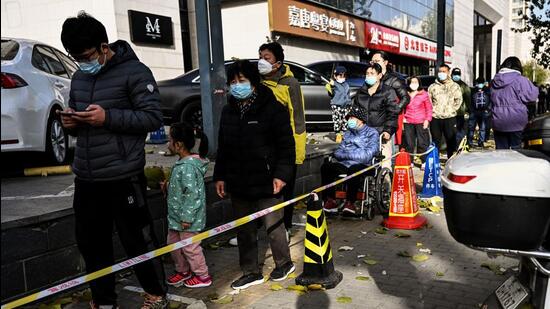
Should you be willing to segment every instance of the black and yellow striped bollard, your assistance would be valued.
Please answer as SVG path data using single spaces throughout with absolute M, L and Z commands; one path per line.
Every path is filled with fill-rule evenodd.
M 306 236 L 304 242 L 305 251 L 304 256 L 304 260 L 303 273 L 295 279 L 297 285 L 308 286 L 314 284 L 318 284 L 327 289 L 335 288 L 342 280 L 344 274 L 334 269 L 332 254 L 328 233 L 327 223 L 322 209 L 322 205 L 317 194 L 313 193 L 308 201 L 307 208 Z

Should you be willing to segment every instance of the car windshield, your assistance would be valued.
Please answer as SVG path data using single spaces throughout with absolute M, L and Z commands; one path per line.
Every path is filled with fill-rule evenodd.
M 2 61 L 7 60 L 13 60 L 17 54 L 19 49 L 19 45 L 16 41 L 10 40 L 2 40 L 1 43 L 1 59 Z

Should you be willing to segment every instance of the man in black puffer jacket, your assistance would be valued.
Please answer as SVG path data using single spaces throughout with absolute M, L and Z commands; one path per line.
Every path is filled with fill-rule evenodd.
M 292 179 L 295 162 L 295 145 L 287 109 L 277 101 L 272 91 L 261 83 L 257 66 L 244 60 L 233 63 L 228 69 L 227 73 L 230 92 L 229 103 L 223 109 L 220 122 L 218 150 L 214 172 L 214 178 L 218 195 L 223 198 L 227 191 L 231 196 L 234 215 L 239 218 L 270 207 L 281 201 L 281 190 Z M 257 232 L 257 222 L 250 222 L 237 229 L 240 264 L 243 276 L 231 284 L 232 288 L 239 290 L 264 282 L 258 257 Z M 274 261 L 276 266 L 270 276 L 270 280 L 279 281 L 283 280 L 296 269 L 291 260 L 283 219 L 283 208 L 262 217 L 267 231 Z
M 366 116 L 365 123 L 370 127 L 376 129 L 382 138 L 382 154 L 387 158 L 391 157 L 392 153 L 391 136 L 396 133 L 397 125 L 397 119 L 399 112 L 399 108 L 397 104 L 397 98 L 393 89 L 381 82 L 382 74 L 382 68 L 376 63 L 372 63 L 368 65 L 366 72 L 366 77 L 364 86 L 360 88 L 354 99 L 354 105 L 359 105 L 366 110 Z M 385 161 L 383 164 L 384 167 L 391 167 L 391 161 Z
M 76 236 L 77 244 L 86 264 L 86 271 L 91 272 L 109 266 L 114 263 L 112 237 L 114 225 L 129 258 L 134 257 L 153 249 L 150 232 L 144 232 L 152 224 L 146 203 L 146 183 L 143 170 L 145 163 L 144 144 L 147 133 L 161 127 L 162 117 L 159 107 L 160 96 L 152 73 L 137 57 L 127 42 L 119 41 L 109 45 L 105 28 L 100 22 L 82 11 L 76 18 L 68 18 L 63 25 L 61 40 L 66 50 L 80 65 L 80 70 L 73 75 L 71 84 L 69 108 L 62 113 L 63 124 L 70 134 L 78 137 L 72 169 L 76 176 L 73 206 L 75 214 Z M 136 265 L 134 269 L 138 279 L 146 292 L 144 308 L 166 308 L 167 304 L 163 269 L 158 259 Z M 114 275 L 109 275 L 90 282 L 92 293 L 92 308 L 117 307 Z
M 396 72 L 388 69 L 389 59 L 388 54 L 382 51 L 376 51 L 372 53 L 372 62 L 380 65 L 382 69 L 382 74 L 381 83 L 386 86 L 390 87 L 394 90 L 398 100 L 397 100 L 399 111 L 397 126 L 397 129 L 395 133 L 395 144 L 400 145 L 402 141 L 403 121 L 403 114 L 404 110 L 410 101 L 410 97 L 408 93 L 405 79 Z

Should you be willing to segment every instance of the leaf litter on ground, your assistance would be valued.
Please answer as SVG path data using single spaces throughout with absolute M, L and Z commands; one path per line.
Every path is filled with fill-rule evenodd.
M 408 251 L 404 250 L 403 251 L 399 251 L 397 254 L 398 256 L 403 257 L 412 257 L 412 256 Z
M 337 298 L 337 302 L 340 303 L 346 304 L 348 303 L 352 303 L 352 298 L 347 296 L 341 296 Z
M 379 227 L 375 229 L 375 233 L 380 234 L 387 234 L 387 231 L 390 229 L 383 227 Z
M 338 251 L 352 251 L 354 248 L 355 247 L 347 246 L 342 246 L 338 248 Z
M 233 296 L 231 295 L 225 295 L 219 298 L 213 299 L 210 300 L 210 301 L 217 304 L 228 304 L 232 302 L 233 302 Z
M 505 267 L 504 269 L 500 264 L 497 263 L 487 262 L 486 263 L 482 263 L 481 266 L 490 270 L 497 275 L 503 275 L 506 271 Z
M 270 285 L 270 289 L 273 291 L 278 291 L 284 289 L 284 287 L 280 284 L 278 283 L 274 283 Z
M 429 259 L 429 256 L 425 254 L 417 254 L 413 256 L 412 255 L 412 260 L 416 261 L 417 262 L 423 262 Z
M 398 232 L 394 234 L 394 237 L 399 238 L 407 238 L 411 237 L 411 235 L 407 233 L 403 232 Z

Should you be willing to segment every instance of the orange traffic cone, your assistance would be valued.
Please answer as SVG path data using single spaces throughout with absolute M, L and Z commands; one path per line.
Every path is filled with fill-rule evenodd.
M 392 183 L 392 192 L 391 196 L 389 217 L 384 220 L 384 226 L 388 228 L 403 229 L 415 229 L 420 227 L 427 223 L 426 218 L 419 214 L 419 208 L 417 204 L 417 199 L 413 172 L 411 166 L 410 155 L 402 149 L 396 158 Z

